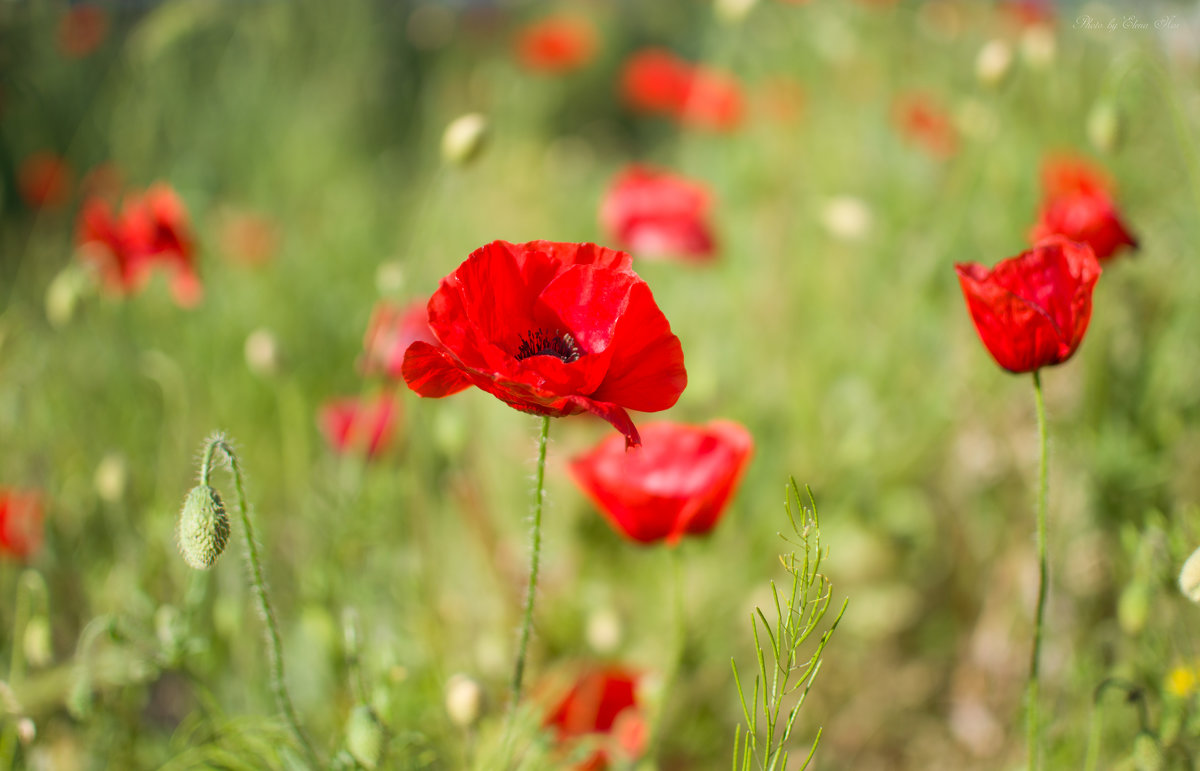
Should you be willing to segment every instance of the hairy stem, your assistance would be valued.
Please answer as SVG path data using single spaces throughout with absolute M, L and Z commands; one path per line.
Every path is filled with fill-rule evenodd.
M 1035 370 L 1033 374 L 1040 448 L 1039 485 L 1037 504 L 1036 544 L 1038 564 L 1038 585 L 1027 694 L 1027 732 L 1029 767 L 1030 771 L 1036 771 L 1040 764 L 1039 713 L 1038 705 L 1039 691 L 1039 666 L 1047 588 L 1046 525 L 1046 516 L 1048 489 L 1047 474 L 1047 433 L 1044 400 L 1039 371 Z
M 514 672 L 511 687 L 511 709 L 515 711 L 520 700 L 529 638 L 532 624 L 532 617 L 539 570 L 541 542 L 541 525 L 544 497 L 544 479 L 550 418 L 546 415 L 543 419 L 539 441 L 535 488 L 535 494 L 531 540 L 530 570 Z
M 279 710 L 283 713 L 286 722 L 314 768 L 322 767 L 315 751 L 300 727 L 299 720 L 285 682 L 281 641 L 275 616 L 268 594 L 246 501 L 241 466 L 232 448 L 223 437 L 219 436 L 209 440 L 203 460 L 200 482 L 207 485 L 214 452 L 219 449 L 227 461 L 235 483 L 237 508 L 242 524 L 252 587 L 265 623 L 270 675 L 270 685 Z

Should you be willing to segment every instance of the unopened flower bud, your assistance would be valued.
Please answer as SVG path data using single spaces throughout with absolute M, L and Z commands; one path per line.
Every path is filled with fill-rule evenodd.
M 1096 150 L 1104 154 L 1112 153 L 1119 145 L 1122 135 L 1122 122 L 1121 115 L 1115 103 L 1109 100 L 1102 100 L 1093 106 L 1087 118 L 1086 130 L 1089 141 Z
M 476 681 L 468 676 L 460 673 L 450 677 L 446 684 L 445 701 L 445 707 L 452 722 L 458 726 L 465 727 L 472 725 L 480 715 L 483 697 L 482 689 Z
M 1200 603 L 1200 548 L 1197 548 L 1185 562 L 1180 572 L 1178 580 L 1181 592 L 1193 602 Z
M 976 76 L 983 85 L 993 87 L 1001 83 L 1010 70 L 1012 61 L 1012 51 L 1008 43 L 1002 40 L 997 39 L 987 42 L 980 51 L 976 59 Z
M 279 349 L 277 338 L 269 329 L 260 328 L 251 332 L 247 337 L 244 344 L 244 357 L 248 367 L 254 374 L 265 377 L 276 374 L 279 369 Z
M 1043 70 L 1047 68 L 1053 63 L 1056 56 L 1056 40 L 1054 32 L 1048 25 L 1039 24 L 1028 28 L 1022 33 L 1020 45 L 1023 58 L 1032 69 Z
M 47 288 L 45 298 L 45 311 L 48 320 L 53 327 L 60 328 L 68 324 L 73 317 L 79 301 L 85 289 L 88 277 L 76 264 L 72 263 L 53 278 Z
M 714 5 L 715 12 L 719 19 L 725 23 L 734 24 L 741 22 L 756 4 L 758 0 L 715 0 Z
M 1125 587 L 1118 599 L 1117 615 L 1119 625 L 1123 631 L 1132 636 L 1138 635 L 1145 627 L 1149 613 L 1151 598 L 1151 589 L 1144 581 L 1136 580 Z
M 109 503 L 119 503 L 124 496 L 128 475 L 128 466 L 124 456 L 116 452 L 110 452 L 102 458 L 95 471 L 93 479 L 94 487 L 98 496 L 103 500 Z
M 616 613 L 611 608 L 605 607 L 594 610 L 589 616 L 586 627 L 586 638 L 590 646 L 599 654 L 608 654 L 614 652 L 620 643 L 622 634 L 620 619 Z
M 359 704 L 352 710 L 346 725 L 346 749 L 362 767 L 372 770 L 378 767 L 383 755 L 385 736 L 384 728 L 370 707 L 364 704 Z
M 465 166 L 473 161 L 480 153 L 487 139 L 488 129 L 487 119 L 480 113 L 470 113 L 459 117 L 448 124 L 442 136 L 441 151 L 444 160 L 455 165 Z
M 35 740 L 37 733 L 36 725 L 33 720 L 27 717 L 23 717 L 17 721 L 16 729 L 18 738 L 22 745 L 27 746 L 31 744 Z
M 230 525 L 223 502 L 215 489 L 206 485 L 198 485 L 189 492 L 181 511 L 178 532 L 179 548 L 186 562 L 196 570 L 205 570 L 213 566 L 224 550 L 230 535 Z
M 31 666 L 42 667 L 49 663 L 52 657 L 51 633 L 48 619 L 43 615 L 38 614 L 29 620 L 24 630 L 22 642 L 24 655 Z

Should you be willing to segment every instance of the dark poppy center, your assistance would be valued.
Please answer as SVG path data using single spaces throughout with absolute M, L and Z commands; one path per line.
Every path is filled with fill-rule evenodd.
M 522 338 L 515 354 L 515 358 L 519 361 L 535 356 L 547 355 L 556 357 L 565 363 L 570 363 L 579 359 L 583 352 L 570 333 L 557 331 L 550 333 L 539 329 L 527 333 Z

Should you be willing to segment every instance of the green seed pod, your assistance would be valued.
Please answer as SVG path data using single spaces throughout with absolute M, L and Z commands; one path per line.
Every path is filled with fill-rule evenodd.
M 51 631 L 48 619 L 43 615 L 37 615 L 29 620 L 24 630 L 23 639 L 24 652 L 26 660 L 34 667 L 42 667 L 49 663 L 52 657 Z
M 198 485 L 189 492 L 181 511 L 178 532 L 179 549 L 187 564 L 196 570 L 206 570 L 213 566 L 226 547 L 230 534 L 230 523 L 220 496 L 215 489 L 206 485 Z
M 384 728 L 369 706 L 360 703 L 352 710 L 346 725 L 346 749 L 361 766 L 371 771 L 378 767 L 383 755 L 385 736 Z
M 1181 592 L 1193 602 L 1200 603 L 1200 548 L 1197 548 L 1185 562 L 1179 574 L 1178 582 Z

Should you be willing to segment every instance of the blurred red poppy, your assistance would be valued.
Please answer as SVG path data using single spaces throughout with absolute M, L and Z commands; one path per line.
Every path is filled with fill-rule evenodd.
M 372 314 L 364 340 L 364 356 L 359 366 L 365 374 L 383 374 L 389 378 L 400 379 L 406 350 L 414 342 L 421 341 L 436 345 L 437 340 L 429 326 L 428 319 L 427 301 L 419 301 L 402 307 L 390 302 L 384 301 L 377 304 Z
M 202 297 L 202 288 L 194 264 L 194 251 L 187 213 L 177 194 L 166 185 L 157 184 L 141 195 L 126 195 L 120 216 L 116 216 L 107 200 L 98 197 L 87 200 L 80 213 L 77 229 L 77 240 L 82 258 L 92 263 L 99 271 L 103 281 L 111 292 L 127 294 L 141 290 L 154 267 L 162 266 L 172 271 L 171 291 L 176 302 L 183 307 L 193 307 Z
M 21 164 L 18 171 L 18 188 L 22 198 L 29 207 L 35 209 L 51 209 L 59 207 L 69 199 L 72 175 L 69 167 L 61 157 L 51 152 L 41 151 L 28 156 Z
M 1052 0 L 1001 0 L 998 9 L 1011 23 L 1020 28 L 1027 28 L 1037 26 L 1052 26 L 1055 18 Z
M 560 746 L 569 751 L 584 741 L 597 748 L 586 760 L 575 767 L 575 771 L 604 771 L 615 756 L 628 761 L 636 760 L 645 750 L 647 728 L 637 702 L 637 675 L 616 665 L 589 671 L 580 676 L 561 700 L 546 716 L 544 726 L 553 730 Z
M 708 219 L 712 197 L 702 184 L 659 170 L 635 165 L 627 168 L 614 179 L 601 204 L 600 222 L 610 238 L 623 248 L 644 257 L 674 255 L 703 259 L 713 256 L 714 241 Z
M 719 419 L 701 427 L 661 421 L 642 426 L 643 447 L 626 453 L 614 437 L 602 442 L 590 452 L 573 460 L 569 468 L 574 479 L 619 533 L 632 540 L 643 543 L 662 541 L 675 545 L 684 535 L 701 535 L 710 531 L 717 523 L 740 480 L 753 451 L 753 439 L 743 425 Z
M 72 6 L 60 17 L 57 33 L 58 47 L 62 54 L 70 58 L 82 58 L 93 52 L 104 41 L 108 28 L 108 19 L 102 7 L 88 3 L 80 3 Z
M 695 66 L 667 51 L 659 49 L 647 49 L 632 56 L 625 65 L 621 86 L 622 97 L 630 107 L 638 111 L 669 116 L 686 124 L 714 130 L 731 130 L 740 125 L 745 110 L 740 85 L 731 75 L 717 70 Z
M 1130 232 L 1118 213 L 1111 197 L 1112 182 L 1102 170 L 1082 159 L 1071 157 L 1054 157 L 1043 164 L 1042 181 L 1045 195 L 1037 221 L 1029 237 L 1035 242 L 1050 235 L 1059 234 L 1072 240 L 1087 243 L 1092 249 L 1097 259 L 1103 261 L 1111 258 L 1123 247 L 1138 248 L 1137 240 Z
M 518 59 L 527 69 L 549 73 L 562 73 L 581 68 L 591 60 L 596 50 L 596 34 L 590 22 L 578 17 L 555 16 L 543 19 L 526 27 L 517 38 L 516 49 Z
M 397 420 L 398 407 L 395 399 L 391 393 L 381 393 L 372 398 L 345 397 L 328 401 L 321 406 L 318 417 L 320 426 L 331 448 L 340 453 L 362 453 L 371 458 L 382 452 L 390 443 Z
M 940 158 L 950 157 L 957 152 L 959 140 L 958 134 L 945 110 L 929 95 L 921 93 L 911 93 L 897 97 L 893 109 L 893 120 L 900 134 L 908 141 L 921 147 L 931 155 Z
M 429 323 L 438 343 L 414 342 L 407 350 L 401 372 L 410 388 L 425 397 L 443 397 L 475 385 L 522 412 L 557 417 L 589 412 L 606 420 L 623 433 L 630 447 L 639 443 L 638 433 L 626 410 L 657 412 L 673 406 L 686 384 L 682 348 L 644 281 L 632 269 L 629 254 L 594 245 L 538 241 L 516 245 L 498 240 L 479 249 L 443 281 L 428 303 Z
M 278 234 L 276 226 L 268 217 L 249 211 L 228 209 L 221 215 L 218 238 L 222 254 L 231 261 L 245 266 L 254 267 L 261 266 L 271 261 L 278 249 Z
M 1032 249 L 999 263 L 991 270 L 974 263 L 959 264 L 955 266 L 970 315 L 985 346 L 1001 367 L 1013 373 L 1025 373 L 1066 361 L 1073 355 L 1082 341 L 1091 316 L 1093 288 L 1102 271 L 1089 245 L 1054 236 L 1037 243 Z
M 15 559 L 24 560 L 30 557 L 41 545 L 43 533 L 43 512 L 40 495 L 36 492 L 9 488 L 0 488 L 0 554 Z

